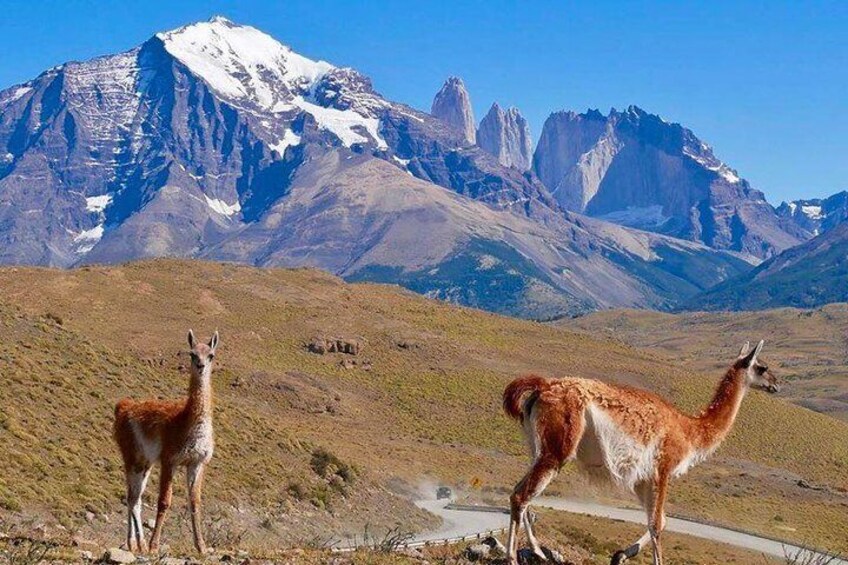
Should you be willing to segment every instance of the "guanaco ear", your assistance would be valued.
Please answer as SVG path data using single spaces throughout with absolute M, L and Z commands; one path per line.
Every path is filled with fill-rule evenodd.
M 188 343 L 191 349 L 195 349 L 194 348 L 196 344 L 196 339 L 194 335 L 192 330 L 190 329 L 188 333 Z
M 740 350 L 738 357 L 740 357 L 740 358 L 744 356 L 748 353 L 750 346 L 750 342 L 748 341 L 747 340 Z
M 762 349 L 764 344 L 764 340 L 760 340 L 756 347 L 744 358 L 744 366 L 749 367 L 755 363 Z
M 764 345 L 764 340 L 760 340 L 755 349 L 754 350 L 753 357 L 753 361 L 756 361 Z
M 208 345 L 213 352 L 216 350 L 219 340 L 219 334 L 217 330 L 216 330 L 210 341 Z

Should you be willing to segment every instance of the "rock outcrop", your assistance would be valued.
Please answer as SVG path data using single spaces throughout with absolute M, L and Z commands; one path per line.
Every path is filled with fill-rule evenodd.
M 741 252 L 760 258 L 768 258 L 803 241 L 808 235 L 793 223 L 780 218 L 761 192 L 753 188 L 731 168 L 716 158 L 711 149 L 688 129 L 632 106 L 623 112 L 613 110 L 606 116 L 594 109 L 580 115 L 573 112 L 556 112 L 547 119 L 534 155 L 534 171 L 564 208 L 619 224 L 700 242 L 715 248 Z
M 512 167 L 522 171 L 528 170 L 532 163 L 532 142 L 528 123 L 516 108 L 512 107 L 505 111 L 495 102 L 485 117 L 481 120 L 477 133 L 477 145 L 497 158 L 499 163 L 507 167 Z
M 465 140 L 470 144 L 475 144 L 476 132 L 475 121 L 469 95 L 461 78 L 450 76 L 436 95 L 432 103 L 431 114 L 435 117 L 447 123 L 463 134 Z
M 362 341 L 357 339 L 337 337 L 333 338 L 317 337 L 309 343 L 307 347 L 310 352 L 323 355 L 329 353 L 343 353 L 351 355 L 358 355 L 362 348 Z

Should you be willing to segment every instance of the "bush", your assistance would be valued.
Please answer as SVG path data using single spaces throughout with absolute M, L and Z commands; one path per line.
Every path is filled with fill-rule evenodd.
M 307 499 L 307 492 L 303 485 L 298 482 L 293 482 L 288 485 L 287 491 L 291 496 L 297 500 L 301 501 Z
M 339 477 L 347 484 L 352 484 L 356 478 L 356 473 L 353 467 L 343 462 L 333 454 L 322 448 L 316 448 L 312 453 L 310 465 L 314 472 L 324 479 L 331 479 L 334 475 Z

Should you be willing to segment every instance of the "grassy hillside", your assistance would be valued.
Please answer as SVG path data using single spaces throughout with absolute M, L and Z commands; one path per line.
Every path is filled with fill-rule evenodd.
M 185 331 L 190 327 L 203 336 L 218 328 L 222 339 L 215 376 L 218 447 L 207 477 L 206 500 L 224 524 L 255 526 L 260 538 L 294 542 L 341 533 L 360 533 L 367 523 L 419 528 L 428 520 L 391 491 L 414 496 L 420 485 L 446 482 L 458 487 L 482 488 L 489 497 L 500 498 L 526 470 L 525 452 L 517 428 L 500 413 L 500 394 L 505 384 L 518 373 L 569 374 L 629 383 L 655 390 L 694 410 L 706 402 L 720 374 L 619 343 L 553 327 L 445 305 L 390 286 L 349 284 L 314 270 L 265 270 L 202 262 L 167 260 L 65 271 L 13 268 L 0 269 L 2 339 L 0 343 L 0 407 L 0 457 L 11 462 L 0 478 L 0 503 L 12 517 L 52 516 L 91 535 L 119 535 L 122 488 L 118 457 L 109 437 L 113 403 L 122 396 L 175 396 L 185 389 Z M 671 497 L 672 511 L 793 540 L 845 549 L 848 424 L 764 395 L 752 395 L 744 405 L 736 431 L 714 460 L 678 483 Z M 305 345 L 318 335 L 357 338 L 366 345 L 358 356 L 310 354 Z M 311 462 L 320 447 L 355 469 L 356 480 L 348 485 L 318 474 Z M 590 497 L 602 492 L 568 468 L 550 490 Z M 831 490 L 817 491 L 797 486 L 800 478 Z M 181 522 L 175 517 L 165 535 L 176 538 Z M 86 506 L 97 516 L 87 523 Z

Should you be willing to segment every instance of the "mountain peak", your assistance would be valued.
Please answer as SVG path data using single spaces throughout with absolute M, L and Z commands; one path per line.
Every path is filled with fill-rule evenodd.
M 461 77 L 452 75 L 447 78 L 444 84 L 443 88 L 449 86 L 459 88 L 465 90 L 466 88 L 463 81 Z
M 452 75 L 446 81 L 434 98 L 431 110 L 431 114 L 435 117 L 442 120 L 462 132 L 467 142 L 471 144 L 475 143 L 476 133 L 475 122 L 469 95 L 461 78 Z
M 192 24 L 167 32 L 159 33 L 155 36 L 162 41 L 167 51 L 222 95 L 235 100 L 251 99 L 266 109 L 273 109 L 276 104 L 286 104 L 292 92 L 308 90 L 312 85 L 334 67 L 324 61 L 315 61 L 298 54 L 272 37 L 251 26 L 239 25 L 221 16 L 216 16 L 207 21 Z
M 529 169 L 531 164 L 532 143 L 528 124 L 517 108 L 511 107 L 506 111 L 495 101 L 486 116 L 481 120 L 477 133 L 477 142 L 480 147 L 497 158 L 502 165 L 515 168 L 523 172 Z
M 236 26 L 238 25 L 233 22 L 224 16 L 216 15 L 211 17 L 208 21 L 208 23 L 218 23 L 226 25 Z

